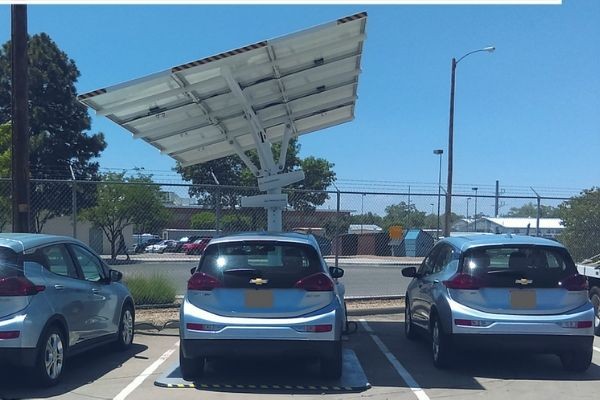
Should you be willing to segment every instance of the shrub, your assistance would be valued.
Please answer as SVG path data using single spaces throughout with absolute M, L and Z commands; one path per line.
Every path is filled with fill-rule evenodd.
M 216 223 L 216 218 L 214 213 L 210 212 L 201 212 L 194 214 L 191 218 L 191 225 L 192 229 L 215 229 Z
M 124 278 L 124 283 L 129 289 L 136 305 L 145 304 L 165 304 L 175 302 L 176 290 L 175 286 L 167 277 L 157 274 L 152 276 L 129 276 Z

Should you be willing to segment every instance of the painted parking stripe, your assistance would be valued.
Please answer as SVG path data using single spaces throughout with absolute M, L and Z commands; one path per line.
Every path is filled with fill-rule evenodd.
M 139 375 L 126 387 L 116 396 L 112 400 L 123 400 L 130 394 L 140 385 L 143 383 L 146 378 L 150 375 L 176 351 L 180 343 L 179 340 L 175 343 L 175 347 L 168 350 L 152 364 L 148 367 Z
M 364 319 L 359 320 L 363 327 L 371 337 L 375 343 L 411 390 L 419 400 L 431 400 L 428 396 L 409 373 L 379 338 Z
M 593 349 L 598 352 L 600 352 L 600 348 L 594 346 Z

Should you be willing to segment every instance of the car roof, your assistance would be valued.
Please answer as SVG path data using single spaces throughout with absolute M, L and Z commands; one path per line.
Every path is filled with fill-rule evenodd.
M 212 239 L 211 244 L 227 243 L 241 241 L 274 241 L 289 242 L 309 245 L 318 248 L 318 244 L 313 236 L 309 234 L 305 234 L 294 232 L 243 232 Z
M 462 253 L 472 248 L 478 247 L 489 246 L 514 245 L 529 245 L 548 246 L 560 248 L 564 248 L 563 245 L 555 241 L 539 237 L 535 237 L 522 235 L 504 234 L 488 235 L 490 234 L 473 234 L 475 235 L 458 236 L 446 238 L 441 241 L 444 242 L 449 243 L 458 248 Z
M 32 233 L 0 233 L 0 246 L 10 248 L 16 252 L 23 252 L 40 246 L 58 242 L 69 242 L 79 244 L 84 244 L 78 240 L 71 237 L 65 236 L 52 235 Z

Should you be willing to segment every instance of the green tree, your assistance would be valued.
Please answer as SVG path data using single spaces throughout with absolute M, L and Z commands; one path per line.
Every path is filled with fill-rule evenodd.
M 68 57 L 47 34 L 41 33 L 30 37 L 28 47 L 30 152 L 30 169 L 32 178 L 53 179 L 71 179 L 70 165 L 73 169 L 77 180 L 98 180 L 98 163 L 93 160 L 105 149 L 106 145 L 103 133 L 89 134 L 91 124 L 87 108 L 76 99 L 76 83 L 80 73 L 73 60 Z M 71 209 L 70 198 L 65 198 L 64 190 L 48 183 L 36 183 L 31 189 L 31 207 L 34 224 L 33 229 L 39 232 L 47 220 L 56 216 L 70 213 Z M 11 120 L 11 44 L 9 40 L 0 50 L 0 123 L 5 123 Z M 77 199 L 80 205 L 94 201 L 86 197 L 86 192 L 80 192 Z
M 347 234 L 353 217 L 343 214 L 339 214 L 337 218 L 333 217 L 329 218 L 324 224 L 325 232 L 327 237 L 333 238 L 339 235 Z
M 124 173 L 107 173 L 97 187 L 97 204 L 93 207 L 83 210 L 81 214 L 81 218 L 90 222 L 101 229 L 107 238 L 111 246 L 111 259 L 115 260 L 118 252 L 119 239 L 123 236 L 123 231 L 127 226 L 135 225 L 137 232 L 156 232 L 163 227 L 168 219 L 168 214 L 161 200 L 161 195 L 159 187 L 151 184 L 151 177 L 142 175 L 135 177 L 126 178 Z
M 10 122 L 4 124 L 0 124 L 0 178 L 10 178 L 11 174 L 11 137 L 12 135 Z M 11 212 L 11 185 L 9 181 L 0 181 L 0 231 L 3 231 L 5 227 L 12 219 Z
M 598 238 L 600 235 L 600 188 L 596 187 L 584 191 L 559 205 L 559 214 L 565 228 L 558 238 L 569 250 L 577 262 L 600 253 L 600 242 Z
M 516 217 L 533 218 L 537 217 L 537 204 L 530 202 L 520 207 L 512 207 L 505 216 L 508 217 Z M 559 218 L 559 209 L 551 206 L 541 205 L 540 208 L 540 216 L 543 218 Z
M 202 212 L 194 214 L 191 218 L 191 229 L 215 229 L 216 223 L 216 218 L 214 213 L 210 212 Z
M 350 217 L 351 220 L 351 224 L 369 224 L 381 226 L 383 222 L 383 218 L 380 216 L 371 212 L 369 212 L 365 214 L 360 214 L 354 215 Z
M 299 210 L 312 210 L 326 201 L 329 196 L 325 193 L 319 192 L 328 188 L 335 180 L 334 165 L 322 158 L 308 157 L 302 160 L 298 155 L 301 146 L 296 139 L 292 139 L 289 144 L 284 172 L 288 172 L 301 167 L 305 173 L 305 179 L 287 187 L 290 207 Z M 184 168 L 178 165 L 175 170 L 181 174 L 183 179 L 198 185 L 215 184 L 210 172 L 215 175 L 221 185 L 236 186 L 247 186 L 252 187 L 256 186 L 256 178 L 236 154 L 231 156 Z M 213 207 L 215 203 L 216 188 L 208 191 L 206 187 L 190 187 L 189 192 L 190 196 L 199 198 L 197 203 Z M 221 206 L 232 208 L 240 205 L 240 191 L 220 190 Z M 258 157 L 255 151 L 249 151 L 247 154 L 257 167 L 259 163 Z M 276 160 L 279 155 L 280 143 L 276 143 L 271 147 Z
M 414 204 L 408 204 L 403 201 L 398 204 L 389 206 L 385 208 L 386 215 L 383 218 L 382 226 L 386 231 L 390 226 L 399 225 L 403 227 L 405 231 L 412 228 L 422 228 L 425 224 L 426 213 L 418 210 Z
M 252 219 L 248 216 L 237 213 L 235 214 L 229 214 L 224 216 L 221 220 L 221 229 L 226 232 L 238 232 L 254 230 L 252 223 Z

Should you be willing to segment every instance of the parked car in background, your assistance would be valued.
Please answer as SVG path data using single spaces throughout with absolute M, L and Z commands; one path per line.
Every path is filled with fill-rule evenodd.
M 55 385 L 62 376 L 69 356 L 98 345 L 112 342 L 120 349 L 127 349 L 133 341 L 135 313 L 133 300 L 127 288 L 120 282 L 122 275 L 119 271 L 109 269 L 93 251 L 82 243 L 69 237 L 35 234 L 0 234 L 0 362 L 32 369 L 39 383 L 43 385 Z
M 194 236 L 183 237 L 178 240 L 174 251 L 177 252 L 183 252 L 183 245 L 187 244 L 188 243 L 192 243 L 196 240 L 202 237 L 198 236 L 194 235 Z
M 588 298 L 586 277 L 578 274 L 572 258 L 564 247 L 555 241 L 528 236 L 480 235 L 446 238 L 436 244 L 418 269 L 412 267 L 403 269 L 403 275 L 414 278 L 406 291 L 405 334 L 411 340 L 421 331 L 431 339 L 433 362 L 438 368 L 452 365 L 453 354 L 458 348 L 475 349 L 501 349 L 558 354 L 565 369 L 573 371 L 584 371 L 590 366 L 593 353 L 593 331 L 594 309 Z
M 328 267 L 320 253 L 318 244 L 312 236 L 293 233 L 248 233 L 213 239 L 206 248 L 197 267 L 193 269 L 180 312 L 180 369 L 185 379 L 193 379 L 202 375 L 206 357 L 280 355 L 319 358 L 323 376 L 339 379 L 342 369 L 342 349 L 341 336 L 346 324 L 343 283 L 337 281 L 345 272 L 340 268 Z
M 187 243 L 182 246 L 183 251 L 187 254 L 189 255 L 198 254 L 202 254 L 204 250 L 210 241 L 212 239 L 209 237 L 202 237 L 190 243 Z
M 147 239 L 146 241 L 139 243 L 135 243 L 132 248 L 133 252 L 136 253 L 143 253 L 149 245 L 152 245 L 161 242 L 161 239 L 155 238 L 150 238 L 152 239 Z
M 175 251 L 175 249 L 177 245 L 177 241 L 171 240 L 164 240 L 157 243 L 146 246 L 145 251 L 151 253 L 160 253 L 171 252 Z

